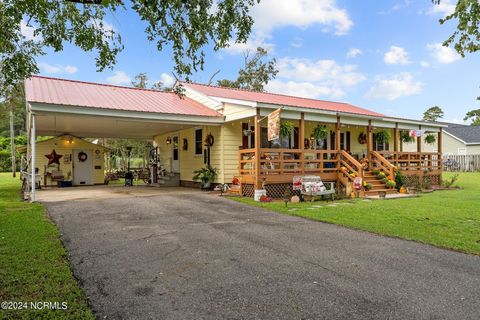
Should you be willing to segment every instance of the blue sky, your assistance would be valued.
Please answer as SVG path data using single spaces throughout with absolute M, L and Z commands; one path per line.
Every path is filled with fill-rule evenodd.
M 462 59 L 452 49 L 440 47 L 440 43 L 452 33 L 456 25 L 454 21 L 442 26 L 437 20 L 453 10 L 453 0 L 442 0 L 442 6 L 434 6 L 430 0 L 355 1 L 315 0 L 264 0 L 252 10 L 252 14 L 256 22 L 248 44 L 233 44 L 230 48 L 216 52 L 207 49 L 206 64 L 204 70 L 192 76 L 192 80 L 203 83 L 217 70 L 222 70 L 216 79 L 225 78 L 234 79 L 243 62 L 243 52 L 247 49 L 253 50 L 259 45 L 269 48 L 270 56 L 277 59 L 279 70 L 278 77 L 267 86 L 268 91 L 328 100 L 344 101 L 389 115 L 410 118 L 420 118 L 424 110 L 433 105 L 439 105 L 445 110 L 445 121 L 461 122 L 466 112 L 480 107 L 480 102 L 475 99 L 480 93 L 480 80 L 477 75 L 480 68 L 480 54 L 471 54 Z M 122 85 L 128 85 L 137 73 L 146 72 L 152 82 L 160 80 L 169 83 L 172 79 L 173 62 L 170 48 L 158 53 L 155 44 L 147 42 L 144 32 L 144 26 L 130 9 L 107 17 L 105 21 L 121 34 L 126 49 L 118 55 L 118 63 L 114 68 L 100 73 L 96 72 L 93 53 L 86 53 L 68 44 L 64 51 L 57 53 L 51 52 L 37 59 L 42 75 Z

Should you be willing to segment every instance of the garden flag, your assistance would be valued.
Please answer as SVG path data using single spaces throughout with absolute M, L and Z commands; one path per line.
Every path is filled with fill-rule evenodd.
M 424 130 L 410 130 L 409 132 L 409 136 L 412 137 L 419 137 L 423 135 L 424 134 Z
M 268 141 L 279 139 L 280 131 L 280 118 L 281 108 L 279 108 L 268 115 Z

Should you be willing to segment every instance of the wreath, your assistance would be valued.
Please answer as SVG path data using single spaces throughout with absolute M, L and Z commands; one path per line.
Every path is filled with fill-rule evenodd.
M 364 134 L 363 132 L 359 134 L 358 141 L 361 144 L 366 144 L 367 140 L 367 136 L 365 132 Z
M 83 151 L 79 153 L 78 156 L 78 160 L 81 162 L 83 162 L 87 160 L 88 156 L 85 152 L 84 153 Z
M 213 145 L 214 143 L 214 138 L 212 134 L 208 134 L 206 137 L 204 142 L 206 147 L 209 147 Z

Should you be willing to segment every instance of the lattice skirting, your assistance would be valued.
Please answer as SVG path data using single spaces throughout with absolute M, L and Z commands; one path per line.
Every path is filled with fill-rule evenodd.
M 441 184 L 441 175 L 423 175 L 425 176 L 417 175 L 413 175 L 411 176 L 405 176 L 405 183 L 407 187 L 420 188 L 428 189 L 432 186 L 437 186 Z
M 291 183 L 279 183 L 275 184 L 269 184 L 265 186 L 265 188 L 267 192 L 267 196 L 274 199 L 282 199 L 284 196 L 286 190 L 288 190 L 291 196 L 296 195 L 294 194 L 299 195 L 299 191 L 293 191 L 292 187 L 293 188 Z M 249 197 L 253 197 L 254 195 L 254 185 L 252 184 L 242 184 L 242 190 L 243 196 Z

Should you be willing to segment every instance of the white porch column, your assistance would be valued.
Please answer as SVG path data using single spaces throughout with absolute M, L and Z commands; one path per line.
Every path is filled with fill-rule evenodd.
M 35 115 L 35 114 L 32 113 L 31 120 L 31 171 L 31 185 L 30 202 L 34 202 L 35 200 L 36 175 L 35 170 L 35 165 L 36 149 L 35 151 L 36 143 L 35 144 L 36 136 Z

